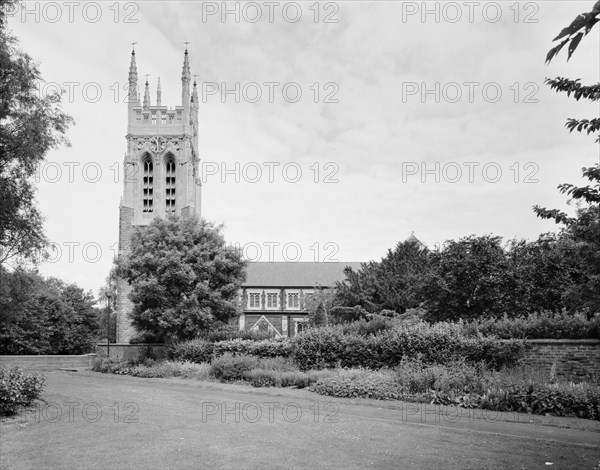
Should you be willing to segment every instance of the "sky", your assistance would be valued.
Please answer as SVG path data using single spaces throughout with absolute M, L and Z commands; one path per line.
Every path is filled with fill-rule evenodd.
M 600 154 L 593 137 L 570 132 L 563 126 L 568 117 L 597 117 L 599 103 L 579 102 L 550 90 L 543 82 L 546 77 L 581 78 L 583 83 L 597 83 L 600 75 L 599 27 L 585 37 L 568 63 L 565 49 L 548 66 L 543 62 L 555 36 L 579 13 L 590 11 L 594 1 L 486 2 L 205 2 L 193 1 L 26 2 L 10 12 L 9 28 L 20 39 L 20 47 L 38 62 L 44 81 L 39 87 L 40 95 L 62 88 L 64 109 L 77 123 L 66 134 L 72 144 L 49 152 L 36 177 L 39 207 L 44 215 L 46 232 L 55 249 L 50 260 L 40 265 L 40 271 L 97 292 L 109 272 L 117 247 L 127 115 L 126 88 L 132 41 L 135 45 L 140 82 L 147 73 L 154 105 L 157 78 L 162 82 L 162 105 L 181 106 L 181 74 L 185 41 L 200 90 L 199 141 L 203 218 L 223 225 L 226 241 L 241 248 L 248 259 L 256 261 L 375 261 L 412 233 L 431 248 L 471 234 L 536 239 L 540 233 L 558 230 L 554 222 L 537 219 L 532 205 L 573 210 L 556 188 L 560 183 L 582 183 L 581 168 L 599 162 Z

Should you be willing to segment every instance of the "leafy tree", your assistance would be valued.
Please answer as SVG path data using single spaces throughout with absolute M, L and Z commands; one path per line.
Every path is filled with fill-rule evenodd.
M 10 272 L 0 266 L 0 354 L 80 354 L 91 352 L 98 335 L 98 326 L 96 322 L 97 311 L 92 294 L 73 284 L 68 284 L 53 278 L 45 279 L 37 272 L 18 268 Z
M 304 299 L 304 303 L 309 319 L 313 318 L 319 306 L 323 307 L 325 315 L 329 318 L 329 313 L 331 309 L 338 305 L 337 296 L 335 289 L 320 287 L 322 286 L 317 285 L 312 294 L 305 295 Z
M 321 301 L 318 305 L 313 315 L 309 317 L 309 321 L 312 327 L 322 327 L 327 326 L 328 320 L 327 315 L 324 304 Z
M 534 206 L 534 211 L 539 218 L 551 219 L 562 226 L 560 236 L 561 241 L 572 246 L 571 260 L 577 265 L 578 278 L 569 287 L 565 295 L 568 300 L 566 306 L 569 310 L 580 309 L 587 309 L 589 315 L 600 311 L 600 165 L 583 169 L 583 175 L 593 184 L 582 187 L 577 187 L 571 184 L 561 184 L 558 189 L 564 194 L 570 195 L 578 204 L 574 218 L 557 209 L 550 209 Z
M 336 285 L 337 296 L 340 304 L 349 307 L 360 306 L 370 312 L 379 312 L 384 309 L 403 313 L 406 309 L 418 307 L 423 300 L 422 292 L 424 275 L 430 268 L 430 261 L 429 252 L 420 245 L 412 241 L 406 241 L 397 244 L 393 250 L 389 249 L 386 256 L 379 262 L 372 261 L 368 263 L 363 263 L 357 272 L 348 267 L 345 271 L 346 279 Z
M 538 217 L 553 220 L 562 226 L 560 237 L 566 243 L 570 243 L 577 248 L 573 259 L 577 261 L 580 275 L 578 281 L 570 287 L 568 294 L 570 309 L 584 307 L 591 313 L 600 310 L 600 163 L 582 170 L 583 176 L 593 184 L 580 187 L 570 184 L 562 184 L 558 186 L 560 192 L 567 195 L 577 203 L 576 216 L 572 217 L 557 209 L 547 209 L 536 205 L 533 209 Z M 583 38 L 600 20 L 600 0 L 595 3 L 591 12 L 579 14 L 570 25 L 564 28 L 554 40 L 564 39 L 548 52 L 546 59 L 548 63 L 554 58 L 565 44 L 570 41 L 568 60 Z M 578 101 L 583 98 L 594 102 L 600 100 L 600 83 L 594 85 L 584 86 L 579 83 L 580 79 L 573 80 L 559 77 L 555 79 L 546 79 L 546 83 L 554 90 L 565 93 Z M 600 143 L 600 116 L 590 119 L 579 119 L 569 118 L 565 125 L 571 132 L 599 133 L 595 143 Z
M 443 249 L 432 254 L 434 269 L 427 277 L 424 289 L 427 298 L 425 305 L 430 320 L 457 320 L 461 318 L 475 318 L 485 316 L 498 316 L 505 312 L 507 299 L 510 293 L 505 291 L 505 287 L 509 266 L 506 255 L 501 243 L 501 237 L 489 236 L 476 237 L 472 235 L 456 241 L 447 241 Z
M 63 144 L 69 144 L 63 135 L 73 120 L 60 109 L 60 94 L 56 93 L 45 96 L 40 96 L 37 85 L 41 79 L 37 66 L 29 56 L 17 48 L 17 41 L 6 29 L 5 7 L 16 4 L 16 0 L 8 0 L 0 10 L 0 266 L 15 257 L 32 260 L 47 245 L 42 225 L 42 217 L 35 205 L 35 191 L 32 181 L 36 168 L 49 150 Z
M 588 34 L 594 26 L 599 21 L 598 16 L 600 13 L 600 0 L 598 0 L 593 7 L 591 12 L 588 12 L 580 14 L 572 21 L 570 25 L 562 29 L 560 33 L 552 40 L 555 41 L 562 39 L 561 43 L 554 47 L 547 53 L 546 62 L 549 63 L 570 40 L 570 43 L 568 49 L 568 59 L 570 59 L 575 50 L 578 46 L 584 35 Z
M 120 272 L 133 288 L 130 297 L 135 306 L 131 315 L 133 325 L 139 330 L 147 332 L 160 339 L 191 339 L 213 327 L 217 327 L 239 315 L 238 290 L 245 278 L 245 264 L 237 251 L 227 248 L 222 233 L 222 227 L 193 217 L 181 217 L 172 216 L 167 219 L 156 219 L 148 226 L 135 230 L 131 242 L 132 247 L 128 257 L 121 261 Z
M 107 330 L 108 328 L 108 337 L 110 342 L 116 342 L 117 318 L 116 314 L 117 306 L 117 291 L 118 267 L 115 262 L 109 271 L 109 275 L 106 277 L 104 285 L 99 289 L 98 293 L 99 301 L 107 303 L 106 307 L 99 311 L 97 320 L 98 320 L 100 336 L 104 341 L 106 340 Z

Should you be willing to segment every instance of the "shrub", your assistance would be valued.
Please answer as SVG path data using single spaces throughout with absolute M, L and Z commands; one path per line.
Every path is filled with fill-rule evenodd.
M 299 370 L 297 365 L 291 358 L 281 357 L 278 357 L 271 358 L 263 358 L 259 360 L 260 368 L 267 370 L 273 370 L 283 372 L 293 372 Z
M 428 364 L 418 361 L 403 361 L 401 365 L 393 371 L 386 369 L 375 371 L 360 369 L 341 370 L 337 375 L 323 378 L 317 381 L 310 389 L 324 395 L 340 397 L 354 397 L 384 399 L 398 399 L 442 405 L 451 405 L 469 408 L 476 407 L 498 411 L 510 411 L 561 416 L 571 416 L 589 419 L 600 420 L 600 387 L 595 385 L 566 383 L 556 384 L 549 384 L 535 371 L 524 368 L 496 371 L 486 368 L 484 364 L 473 365 L 460 361 L 448 365 Z
M 275 357 L 288 357 L 291 353 L 291 343 L 289 339 L 285 338 L 273 339 L 257 341 L 237 339 L 233 340 L 221 341 L 214 344 L 214 355 L 219 356 L 228 353 L 234 355 L 246 355 L 264 358 Z
M 402 398 L 398 385 L 392 372 L 386 370 L 378 371 L 371 371 L 363 369 L 341 370 L 338 375 L 321 379 L 311 386 L 311 390 L 323 395 L 327 395 L 336 397 L 355 398 L 396 399 Z
M 0 416 L 9 416 L 14 414 L 22 407 L 30 406 L 34 400 L 38 398 L 44 387 L 45 377 L 35 374 L 25 374 L 19 367 L 8 368 L 4 366 L 0 368 Z
M 234 339 L 241 339 L 258 341 L 268 339 L 274 339 L 275 333 L 267 331 L 240 330 L 237 324 L 235 325 L 225 325 L 206 334 L 205 339 L 211 342 L 216 342 Z
M 195 339 L 183 342 L 175 343 L 169 346 L 169 355 L 174 359 L 180 361 L 188 361 L 200 364 L 201 363 L 207 363 L 212 360 L 214 349 L 214 344 L 203 339 Z
M 243 378 L 251 383 L 255 387 L 278 387 L 282 386 L 282 375 L 281 371 L 260 369 L 257 368 L 243 373 Z
M 244 373 L 244 379 L 252 383 L 253 386 L 258 387 L 270 386 L 277 387 L 291 387 L 304 388 L 334 373 L 330 371 L 318 371 L 302 372 L 297 370 L 291 371 L 272 370 L 261 368 L 256 368 Z
M 600 312 L 589 319 L 585 313 L 569 313 L 564 310 L 559 313 L 545 312 L 509 318 L 506 314 L 500 318 L 480 319 L 464 324 L 465 331 L 472 332 L 478 332 L 484 335 L 493 335 L 503 339 L 515 338 L 538 339 L 589 339 L 600 338 Z
M 121 375 L 128 374 L 130 370 L 130 368 L 136 365 L 133 361 L 123 360 L 114 359 L 105 357 L 96 357 L 92 370 L 96 372 L 106 373 L 121 374 Z M 150 360 L 145 360 L 148 362 L 153 362 Z
M 243 379 L 245 373 L 259 366 L 259 362 L 256 357 L 241 355 L 235 356 L 229 353 L 227 353 L 222 356 L 214 359 L 211 364 L 211 372 L 214 377 L 222 381 L 231 381 Z
M 368 312 L 359 306 L 351 307 L 347 307 L 337 306 L 330 309 L 329 314 L 329 319 L 331 324 L 340 324 L 353 322 L 362 320 L 367 318 Z
M 338 366 L 350 368 L 363 367 L 374 369 L 386 367 L 392 368 L 400 364 L 403 358 L 418 358 L 427 363 L 449 363 L 463 356 L 470 363 L 484 362 L 495 368 L 516 363 L 521 356 L 523 344 L 517 340 L 501 341 L 495 338 L 475 337 L 468 337 L 463 334 L 463 327 L 457 324 L 445 323 L 430 325 L 422 322 L 414 325 L 397 325 L 392 329 L 383 331 L 376 335 L 365 336 L 352 333 L 345 333 L 343 326 L 329 327 L 309 330 L 293 338 L 293 357 L 301 370 L 330 368 Z

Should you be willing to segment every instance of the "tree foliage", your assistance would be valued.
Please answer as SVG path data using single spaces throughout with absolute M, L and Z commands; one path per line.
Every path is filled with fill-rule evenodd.
M 378 312 L 385 309 L 403 313 L 406 309 L 418 307 L 422 300 L 422 287 L 421 282 L 430 266 L 430 258 L 427 250 L 417 243 L 410 241 L 406 241 L 397 244 L 394 249 L 390 249 L 385 257 L 379 262 L 372 261 L 368 263 L 363 263 L 357 272 L 350 268 L 345 269 L 346 279 L 336 285 L 338 302 L 342 305 L 349 307 L 359 306 L 370 312 Z
M 554 47 L 547 53 L 546 62 L 549 63 L 569 41 L 568 52 L 568 56 L 567 60 L 569 60 L 584 36 L 588 34 L 597 22 L 599 21 L 598 16 L 600 13 L 600 0 L 598 0 L 593 7 L 592 11 L 580 14 L 572 21 L 570 25 L 562 29 L 560 33 L 553 39 L 553 42 L 563 39 L 559 44 Z
M 132 236 L 130 254 L 120 262 L 120 272 L 133 288 L 130 297 L 135 306 L 131 315 L 133 325 L 140 331 L 147 332 L 158 339 L 190 339 L 239 315 L 238 290 L 245 277 L 245 264 L 237 251 L 227 248 L 220 227 L 193 217 L 172 217 L 165 219 L 155 219 L 149 226 L 137 229 Z
M 75 284 L 67 284 L 57 279 L 51 278 L 45 279 L 35 271 L 18 268 L 12 272 L 0 267 L 0 354 L 82 354 L 92 352 L 98 335 L 97 310 L 94 306 L 95 301 L 91 292 L 86 292 Z
M 37 165 L 43 160 L 48 151 L 62 144 L 69 144 L 63 135 L 73 120 L 62 112 L 60 105 L 61 96 L 57 93 L 40 96 L 37 84 L 42 80 L 37 66 L 29 56 L 17 48 L 17 41 L 6 29 L 4 13 L 6 6 L 14 4 L 15 0 L 8 0 L 0 11 L 0 265 L 15 257 L 33 260 L 46 244 L 46 240 L 42 225 L 42 217 L 35 204 L 35 190 L 32 181 Z

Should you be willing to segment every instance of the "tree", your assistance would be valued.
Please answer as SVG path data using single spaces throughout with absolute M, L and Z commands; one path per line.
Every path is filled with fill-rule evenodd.
M 501 238 L 496 236 L 485 236 L 477 237 L 472 235 L 456 241 L 447 241 L 443 249 L 432 254 L 433 269 L 426 277 L 424 290 L 426 297 L 425 307 L 428 311 L 428 319 L 438 321 L 476 318 L 486 316 L 499 316 L 507 310 L 506 305 L 510 295 L 505 288 L 509 270 L 509 266 Z
M 60 94 L 55 93 L 40 97 L 38 87 L 41 77 L 37 66 L 29 56 L 17 48 L 17 41 L 6 29 L 5 11 L 7 7 L 15 4 L 17 0 L 8 0 L 0 10 L 0 265 L 14 258 L 35 260 L 36 256 L 47 244 L 42 225 L 42 217 L 35 205 L 35 189 L 31 181 L 36 169 L 49 150 L 63 144 L 69 144 L 63 135 L 73 120 L 60 109 Z
M 539 218 L 551 219 L 562 226 L 559 236 L 562 242 L 571 244 L 573 248 L 570 259 L 577 265 L 578 278 L 569 288 L 566 294 L 569 309 L 587 309 L 589 315 L 600 311 L 600 165 L 582 169 L 584 176 L 593 184 L 580 187 L 569 184 L 558 185 L 560 192 L 568 195 L 579 204 L 574 218 L 559 209 L 547 209 L 536 205 L 533 210 Z
M 326 317 L 329 317 L 329 313 L 331 309 L 338 305 L 337 296 L 335 289 L 320 287 L 322 286 L 316 285 L 313 293 L 304 295 L 304 305 L 310 321 L 315 315 L 319 306 L 322 306 Z
M 418 307 L 424 299 L 422 295 L 422 282 L 424 275 L 430 268 L 429 252 L 420 245 L 412 241 L 406 241 L 397 244 L 393 250 L 389 249 L 386 256 L 379 262 L 372 261 L 368 263 L 363 263 L 356 272 L 348 267 L 345 271 L 346 279 L 336 285 L 337 297 L 340 304 L 349 307 L 359 306 L 374 314 L 383 310 L 392 310 L 402 314 L 406 309 Z
M 0 266 L 0 354 L 80 354 L 92 352 L 98 336 L 97 311 L 94 307 L 95 300 L 90 292 L 86 292 L 74 284 L 68 284 L 53 278 L 44 279 L 37 271 L 18 268 L 10 272 Z
M 116 314 L 117 306 L 117 293 L 118 267 L 115 262 L 109 271 L 109 275 L 106 277 L 104 285 L 98 291 L 99 302 L 106 302 L 107 306 L 98 312 L 98 320 L 100 336 L 105 341 L 108 329 L 108 337 L 110 342 L 116 342 L 117 318 Z
M 311 326 L 316 327 L 322 327 L 327 326 L 328 322 L 328 318 L 325 309 L 324 305 L 322 302 L 318 304 L 313 316 L 309 316 L 309 321 Z
M 570 184 L 562 184 L 558 186 L 560 192 L 569 196 L 577 203 L 576 216 L 572 217 L 557 209 L 547 209 L 536 205 L 533 209 L 537 216 L 544 219 L 551 219 L 563 226 L 560 234 L 562 241 L 572 243 L 577 249 L 574 257 L 579 265 L 580 279 L 569 289 L 570 308 L 586 308 L 590 314 L 600 310 L 600 163 L 593 166 L 582 169 L 583 176 L 594 184 L 581 187 Z M 554 41 L 564 38 L 562 42 L 549 51 L 546 58 L 547 63 L 551 62 L 565 44 L 570 40 L 568 61 L 584 36 L 588 34 L 600 19 L 600 0 L 595 3 L 591 12 L 578 15 L 572 23 L 561 31 Z M 573 80 L 559 77 L 554 79 L 546 79 L 546 83 L 554 90 L 565 93 L 578 101 L 583 98 L 594 102 L 600 100 L 600 84 L 582 86 L 579 79 Z M 565 125 L 571 132 L 599 133 L 595 143 L 600 143 L 600 116 L 590 119 L 581 119 L 569 118 Z
M 196 218 L 172 216 L 166 219 L 154 219 L 148 227 L 137 228 L 132 237 L 130 254 L 120 262 L 119 271 L 132 287 L 130 298 L 134 304 L 131 316 L 133 325 L 139 330 L 149 333 L 160 340 L 175 339 L 191 339 L 212 328 L 220 326 L 239 315 L 238 291 L 245 278 L 245 263 L 237 251 L 227 248 L 222 233 L 222 227 Z

